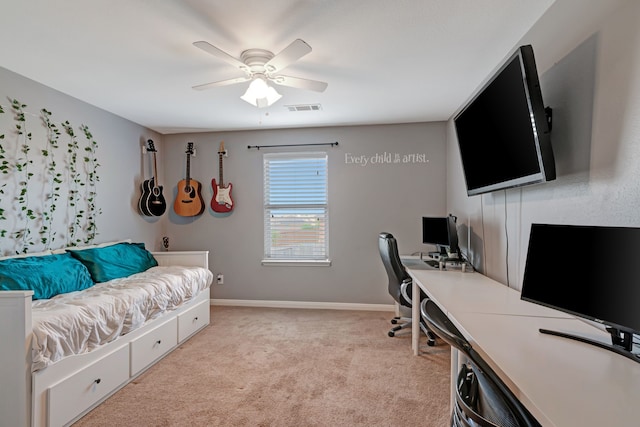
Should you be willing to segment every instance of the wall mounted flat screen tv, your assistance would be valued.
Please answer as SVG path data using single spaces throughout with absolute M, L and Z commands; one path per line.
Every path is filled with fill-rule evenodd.
M 633 333 L 640 333 L 640 263 L 638 259 L 640 252 L 640 228 L 595 226 L 532 224 L 521 294 L 523 300 L 543 305 L 603 324 L 611 336 L 612 344 L 607 345 L 584 338 L 553 331 L 541 330 L 543 332 L 575 339 L 597 345 L 622 354 L 636 361 L 640 361 L 637 355 L 631 353 Z M 565 248 L 560 255 L 557 251 L 558 247 Z
M 550 139 L 550 125 L 551 109 L 545 109 L 542 97 L 532 45 L 519 47 L 455 117 L 454 121 L 468 194 L 470 196 L 508 188 L 555 180 L 555 162 Z

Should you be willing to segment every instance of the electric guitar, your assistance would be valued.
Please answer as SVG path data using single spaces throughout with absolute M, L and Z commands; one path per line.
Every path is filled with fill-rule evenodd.
M 219 157 L 219 183 L 216 183 L 215 177 L 211 182 L 213 189 L 213 196 L 211 200 L 211 207 L 214 212 L 223 213 L 229 212 L 233 209 L 234 203 L 231 197 L 232 183 L 225 185 L 223 179 L 223 157 L 225 153 L 223 140 L 220 144 L 218 153 Z
M 188 142 L 186 152 L 187 156 L 186 165 L 186 178 L 178 182 L 177 189 L 177 193 L 174 205 L 174 210 L 178 215 L 188 217 L 200 215 L 204 212 L 205 204 L 201 194 L 201 183 L 196 180 L 190 178 L 190 156 L 193 155 L 193 142 Z
M 158 185 L 157 173 L 156 152 L 153 141 L 149 138 L 147 152 L 153 153 L 153 178 L 144 181 L 141 186 L 142 192 L 139 202 L 139 209 L 142 214 L 146 216 L 159 216 L 163 215 L 167 207 L 165 199 L 162 193 L 163 189 L 163 186 Z

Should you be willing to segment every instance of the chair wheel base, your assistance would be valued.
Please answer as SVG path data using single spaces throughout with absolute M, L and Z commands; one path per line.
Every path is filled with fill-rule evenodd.
M 395 319 L 393 319 L 389 322 L 392 324 L 397 324 L 398 322 L 398 320 L 394 318 Z
M 393 331 L 389 331 L 388 334 L 389 337 L 393 337 L 395 336 L 395 332 Z

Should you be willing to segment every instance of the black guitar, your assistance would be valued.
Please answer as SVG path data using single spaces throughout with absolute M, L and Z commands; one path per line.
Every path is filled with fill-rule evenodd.
M 142 214 L 146 216 L 159 216 L 163 215 L 167 207 L 165 199 L 162 193 L 163 187 L 157 184 L 157 174 L 156 151 L 153 140 L 149 139 L 147 152 L 153 153 L 153 176 L 150 180 L 145 180 L 141 186 L 142 190 L 142 194 L 139 201 L 139 209 Z

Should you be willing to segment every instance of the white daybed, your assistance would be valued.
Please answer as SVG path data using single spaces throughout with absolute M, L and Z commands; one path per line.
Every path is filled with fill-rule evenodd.
M 210 309 L 209 287 L 214 276 L 208 269 L 208 251 L 152 253 L 158 265 L 133 276 L 154 283 L 156 276 L 169 283 L 183 280 L 172 278 L 168 281 L 164 276 L 180 276 L 184 273 L 195 277 L 185 290 L 173 296 L 158 298 L 126 318 L 123 326 L 115 326 L 115 332 L 102 325 L 83 339 L 77 339 L 79 348 L 73 348 L 76 344 L 62 343 L 63 350 L 51 343 L 56 332 L 47 335 L 49 324 L 42 329 L 36 328 L 48 317 L 47 311 L 55 312 L 59 309 L 48 300 L 32 300 L 33 290 L 0 290 L 0 427 L 40 426 L 61 426 L 71 424 L 143 372 L 165 355 L 209 323 Z M 96 292 L 107 282 L 98 284 L 88 289 L 57 296 L 67 305 L 87 302 L 88 306 L 79 308 L 86 317 L 94 318 L 97 314 L 86 315 Z M 137 299 L 142 294 L 155 292 L 136 287 Z M 121 304 L 121 300 L 113 300 L 115 305 Z M 112 309 L 99 308 L 105 313 Z M 126 278 L 112 281 L 120 283 Z

